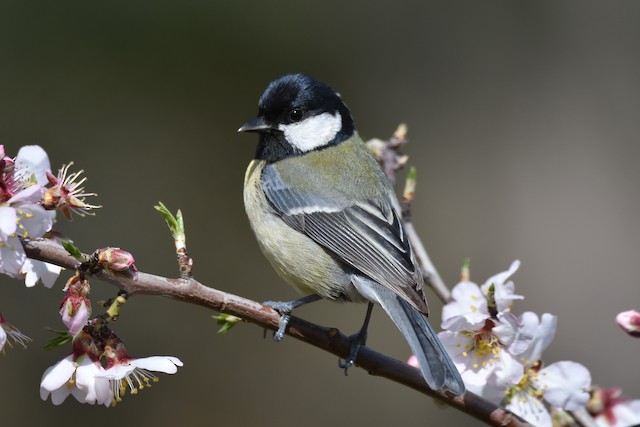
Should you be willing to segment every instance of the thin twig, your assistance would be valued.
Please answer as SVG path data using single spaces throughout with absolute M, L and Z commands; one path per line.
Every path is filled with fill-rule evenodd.
M 141 272 L 138 273 L 137 280 L 112 273 L 107 270 L 100 270 L 94 276 L 118 287 L 130 297 L 137 295 L 158 295 L 197 305 L 236 316 L 264 328 L 278 330 L 280 315 L 275 311 L 256 302 L 205 286 L 194 279 L 171 279 Z M 489 425 L 504 427 L 522 427 L 531 425 L 505 409 L 469 392 L 461 396 L 453 396 L 443 392 L 436 392 L 428 388 L 418 369 L 364 346 L 358 353 L 356 365 L 373 375 L 383 377 L 440 400 L 468 414 Z M 348 357 L 350 350 L 350 342 L 347 336 L 341 333 L 337 329 L 320 326 L 292 316 L 286 334 L 342 358 Z M 46 239 L 40 239 L 22 242 L 28 257 L 72 269 L 77 267 L 78 261 L 68 253 L 61 245 Z
M 449 289 L 446 285 L 433 264 L 424 246 L 411 221 L 403 221 L 404 230 L 408 237 L 418 261 L 423 271 L 425 283 L 429 285 L 443 302 L 447 303 L 451 301 L 451 293 Z
M 425 283 L 430 286 L 443 302 L 447 303 L 451 301 L 451 293 L 432 262 L 412 223 L 411 210 L 415 187 L 415 177 L 408 177 L 401 205 L 401 210 L 404 229 L 410 241 L 418 262 L 422 269 Z M 407 124 L 400 124 L 388 140 L 372 139 L 365 143 L 374 154 L 391 183 L 396 184 L 396 173 L 405 166 L 408 160 L 408 156 L 402 154 L 399 149 L 408 143 L 407 135 L 408 129 Z M 409 175 L 415 174 L 415 169 Z

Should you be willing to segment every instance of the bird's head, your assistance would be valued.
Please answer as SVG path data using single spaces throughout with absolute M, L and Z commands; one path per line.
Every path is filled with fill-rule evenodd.
M 238 132 L 259 132 L 260 138 L 256 158 L 272 162 L 291 156 L 299 155 L 338 144 L 352 136 L 355 131 L 354 123 L 349 110 L 338 93 L 324 83 L 302 74 L 291 74 L 278 78 L 270 83 L 260 98 L 258 116 L 239 128 Z

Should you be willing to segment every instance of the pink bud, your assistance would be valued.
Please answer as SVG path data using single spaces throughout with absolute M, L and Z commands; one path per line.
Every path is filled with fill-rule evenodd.
M 135 261 L 133 257 L 130 253 L 118 248 L 110 248 L 97 249 L 96 256 L 100 264 L 104 267 L 114 271 L 124 271 L 131 268 L 135 271 L 137 271 L 135 267 Z
M 419 365 L 417 357 L 414 355 L 413 355 L 407 360 L 407 364 L 416 368 L 419 368 Z
M 74 307 L 74 303 L 71 298 L 66 301 L 65 306 L 61 309 L 60 314 L 61 314 L 63 323 L 67 326 L 70 335 L 74 336 L 80 332 L 86 324 L 91 314 L 90 306 L 87 305 L 88 300 L 84 301 L 79 301 L 78 307 Z
M 627 333 L 632 336 L 636 337 L 640 337 L 640 312 L 633 310 L 623 312 L 619 313 L 616 317 L 616 321 L 621 328 Z
M 60 312 L 63 322 L 68 329 L 70 334 L 74 336 L 80 332 L 86 324 L 91 314 L 91 304 L 88 296 L 90 288 L 87 280 L 83 280 L 77 275 L 70 278 L 65 287 L 66 294 L 61 303 Z

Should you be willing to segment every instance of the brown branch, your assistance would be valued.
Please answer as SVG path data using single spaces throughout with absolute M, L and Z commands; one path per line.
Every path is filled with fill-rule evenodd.
M 138 273 L 137 280 L 115 274 L 103 269 L 93 275 L 98 278 L 116 286 L 127 293 L 130 297 L 136 295 L 158 295 L 201 306 L 220 312 L 233 315 L 264 328 L 278 330 L 280 316 L 277 312 L 254 301 L 205 286 L 194 279 L 171 279 L 141 272 Z M 428 388 L 418 369 L 364 346 L 358 353 L 356 365 L 373 375 L 383 377 L 409 387 L 429 396 L 440 400 L 492 426 L 511 427 L 532 426 L 505 409 L 469 392 L 462 396 L 453 396 L 443 392 L 436 392 Z M 347 337 L 336 329 L 320 326 L 292 316 L 286 334 L 342 358 L 348 357 L 350 350 L 350 343 Z M 61 245 L 49 240 L 40 239 L 22 242 L 28 257 L 58 265 L 70 269 L 75 269 L 79 263 Z

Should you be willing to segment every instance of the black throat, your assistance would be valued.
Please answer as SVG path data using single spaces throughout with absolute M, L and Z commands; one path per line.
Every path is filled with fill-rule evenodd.
M 286 140 L 283 133 L 278 131 L 259 133 L 259 140 L 255 155 L 255 159 L 263 160 L 268 163 L 272 163 L 292 156 L 303 155 L 301 151 L 296 149 L 290 144 Z

